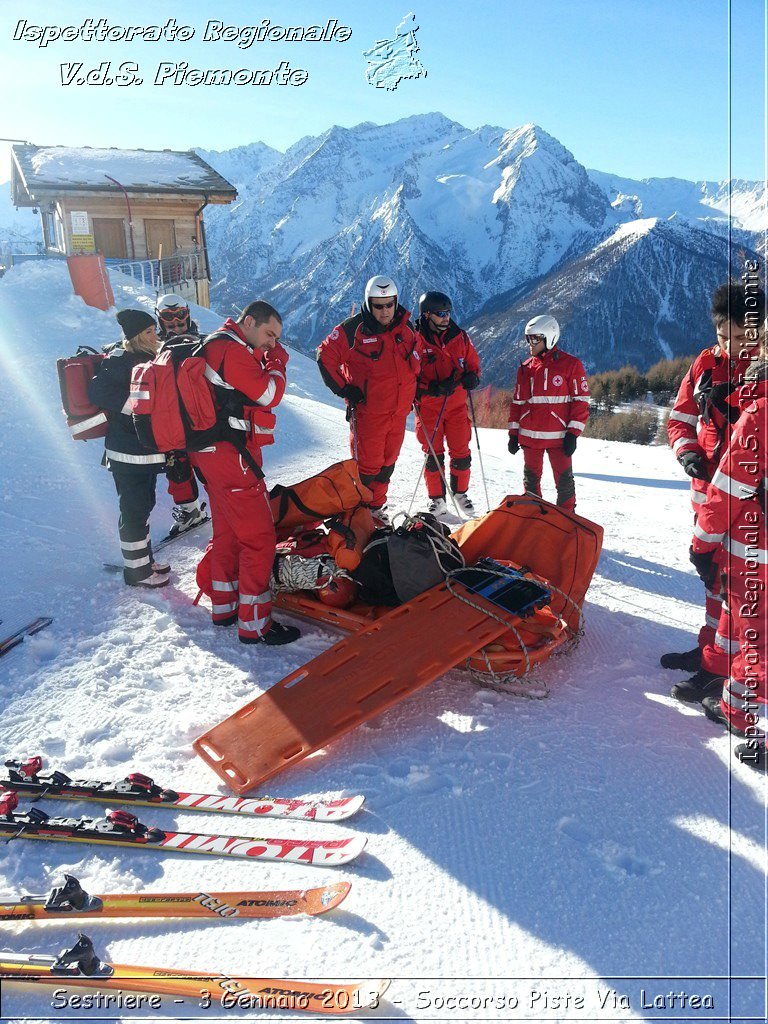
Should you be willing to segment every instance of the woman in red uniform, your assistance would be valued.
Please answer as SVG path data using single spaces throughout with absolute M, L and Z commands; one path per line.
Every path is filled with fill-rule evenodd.
M 533 317 L 525 326 L 525 337 L 530 349 L 530 356 L 518 369 L 514 395 L 510 406 L 508 451 L 514 455 L 522 447 L 524 455 L 524 485 L 526 492 L 541 496 L 541 478 L 545 451 L 551 464 L 557 491 L 557 504 L 570 511 L 575 510 L 576 500 L 575 485 L 572 468 L 572 456 L 589 415 L 589 385 L 583 365 L 579 359 L 557 348 L 560 332 L 558 321 L 548 314 Z

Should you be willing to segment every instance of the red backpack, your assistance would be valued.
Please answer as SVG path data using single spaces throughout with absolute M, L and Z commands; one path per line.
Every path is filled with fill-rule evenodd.
M 222 439 L 213 387 L 206 375 L 208 366 L 202 354 L 203 344 L 197 341 L 188 341 L 162 349 L 153 361 L 138 364 L 133 368 L 130 392 L 130 398 L 133 421 L 140 442 L 148 449 L 164 452 L 183 450 L 199 451 Z
M 74 356 L 57 360 L 56 364 L 60 388 L 62 405 L 73 439 L 78 440 L 87 440 L 105 437 L 107 430 L 107 417 L 105 412 L 91 402 L 87 393 L 88 385 L 98 370 L 105 357 L 105 353 L 96 351 L 88 346 L 80 346 Z
M 272 444 L 275 416 L 271 411 L 250 403 L 243 394 L 230 386 L 209 366 L 203 355 L 204 345 L 217 338 L 234 336 L 223 330 L 210 335 L 202 341 L 191 340 L 164 347 L 153 361 L 139 364 L 132 371 L 130 395 L 132 417 L 139 440 L 148 449 L 162 452 L 179 451 L 201 451 L 222 440 L 231 443 L 259 479 L 264 474 L 245 446 L 246 426 L 260 445 Z

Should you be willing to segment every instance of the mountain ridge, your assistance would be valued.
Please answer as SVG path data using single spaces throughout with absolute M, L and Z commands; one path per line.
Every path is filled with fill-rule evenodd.
M 553 136 L 532 121 L 510 130 L 488 124 L 471 130 L 435 111 L 382 125 L 365 122 L 348 129 L 336 126 L 298 141 L 246 183 L 240 207 L 230 216 L 211 210 L 209 237 L 215 265 L 224 271 L 213 295 L 220 302 L 242 304 L 256 292 L 272 297 L 298 346 L 309 353 L 360 300 L 365 279 L 376 273 L 390 273 L 400 286 L 404 306 L 413 308 L 420 292 L 434 286 L 452 295 L 459 322 L 474 329 L 489 380 L 499 384 L 509 373 L 498 337 L 520 338 L 523 325 L 513 317 L 536 300 L 536 310 L 562 308 L 563 330 L 595 370 L 613 369 L 634 359 L 642 370 L 663 355 L 690 351 L 690 342 L 666 325 L 679 320 L 698 337 L 710 334 L 706 288 L 715 287 L 739 261 L 734 242 L 753 254 L 757 249 L 762 182 L 689 182 L 674 178 L 631 179 L 587 168 Z M 610 239 L 611 260 L 627 261 L 621 284 L 633 294 L 633 303 L 619 303 L 608 294 L 617 277 L 587 283 L 582 262 L 586 257 L 593 276 L 608 270 L 605 246 Z M 626 317 L 631 307 L 637 323 L 602 323 L 598 317 L 578 313 L 579 300 Z M 634 252 L 632 243 L 647 221 L 654 221 L 653 245 Z M 646 295 L 664 303 L 663 308 L 640 309 L 643 282 Z M 660 279 L 674 264 L 675 293 Z M 640 322 L 651 333 L 642 345 L 637 337 Z M 673 226 L 671 233 L 654 230 L 668 220 Z M 500 315 L 496 325 L 488 322 L 489 309 Z M 598 337 L 582 335 L 586 322 Z

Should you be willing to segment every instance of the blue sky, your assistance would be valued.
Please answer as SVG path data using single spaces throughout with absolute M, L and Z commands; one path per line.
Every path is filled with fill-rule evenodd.
M 234 0 L 124 3 L 40 0 L 30 4 L 4 3 L 0 9 L 0 80 L 4 99 L 1 135 L 49 144 L 187 149 L 195 146 L 219 150 L 259 140 L 282 150 L 305 135 L 318 134 L 335 123 L 348 126 L 367 120 L 381 123 L 436 109 L 470 128 L 489 123 L 511 128 L 533 121 L 560 140 L 586 166 L 636 178 L 652 176 L 717 179 L 732 176 L 760 179 L 765 175 L 765 14 L 762 0 L 640 0 L 479 0 L 402 0 L 398 3 L 342 0 L 292 0 L 291 4 Z M 65 26 L 104 16 L 110 25 L 156 25 L 172 18 L 197 30 L 190 42 L 57 42 L 45 47 L 12 39 L 19 18 L 31 24 Z M 362 51 L 389 35 L 408 11 L 415 13 L 426 78 L 402 82 L 393 93 L 367 85 Z M 153 81 L 159 61 L 186 62 L 193 68 L 274 68 L 283 60 L 310 73 L 304 86 L 158 86 Z M 209 18 L 242 27 L 267 19 L 281 25 L 309 25 L 335 18 L 354 32 L 347 43 L 263 43 L 241 50 L 235 43 L 202 41 Z M 61 86 L 60 63 L 83 61 L 86 71 L 104 61 L 136 61 L 146 82 L 141 87 Z M 8 147 L 0 143 L 0 181 L 9 177 Z M 732 26 L 730 63 L 728 40 L 729 10 Z

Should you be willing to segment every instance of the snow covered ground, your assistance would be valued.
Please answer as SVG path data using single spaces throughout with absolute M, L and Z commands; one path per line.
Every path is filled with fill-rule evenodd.
M 347 877 L 353 889 L 343 906 L 326 917 L 234 922 L 100 922 L 88 928 L 100 952 L 113 961 L 273 977 L 394 979 L 375 1017 L 418 1021 L 537 1020 L 765 1019 L 765 780 L 730 757 L 731 740 L 699 712 L 671 700 L 667 691 L 682 676 L 658 668 L 659 653 L 690 648 L 702 614 L 700 587 L 686 559 L 691 517 L 686 485 L 667 449 L 583 440 L 575 458 L 580 513 L 605 526 L 604 551 L 586 605 L 586 635 L 577 650 L 537 670 L 552 696 L 538 701 L 498 694 L 456 670 L 277 779 L 269 788 L 276 795 L 366 793 L 368 810 L 340 826 L 259 821 L 263 835 L 367 834 L 369 850 L 349 868 L 327 869 L 17 841 L 0 849 L 0 888 L 42 893 L 68 870 L 92 892 L 296 888 Z M 2 751 L 9 757 L 36 753 L 68 773 L 110 778 L 141 770 L 166 785 L 216 793 L 218 781 L 192 753 L 191 742 L 201 732 L 334 642 L 333 631 L 304 623 L 302 640 L 285 649 L 243 648 L 229 631 L 213 631 L 205 607 L 193 607 L 195 568 L 207 527 L 172 546 L 172 586 L 153 595 L 130 589 L 100 566 L 117 558 L 116 499 L 109 474 L 100 467 L 101 442 L 73 443 L 60 412 L 54 362 L 82 343 L 99 346 L 118 337 L 113 315 L 90 309 L 72 294 L 63 264 L 32 263 L 15 268 L 0 281 L 0 427 L 2 579 L 0 634 L 37 615 L 53 615 L 54 625 L 2 658 Z M 293 482 L 346 455 L 344 413 L 325 390 L 311 361 L 294 353 L 274 447 L 265 451 L 268 482 Z M 504 431 L 482 430 L 481 441 L 491 503 L 520 490 L 521 460 L 508 456 Z M 55 952 L 76 938 L 77 926 L 59 923 L 2 925 L 0 945 L 21 952 Z M 67 1012 L 51 1010 L 51 993 L 7 985 L 3 991 L 3 1018 L 66 1019 Z M 143 821 L 247 836 L 247 819 L 144 810 Z M 410 431 L 392 483 L 393 502 L 409 507 L 422 456 Z M 157 1018 L 253 1018 L 258 1012 L 205 1009 L 168 1000 Z M 160 538 L 172 523 L 162 478 L 152 534 Z M 115 288 L 117 306 L 154 303 L 127 280 Z M 98 805 L 45 803 L 49 813 L 98 814 Z M 471 492 L 478 508 L 485 504 L 477 459 Z M 222 320 L 211 311 L 194 311 L 204 330 Z M 713 1008 L 697 1008 L 692 998 L 710 996 Z

